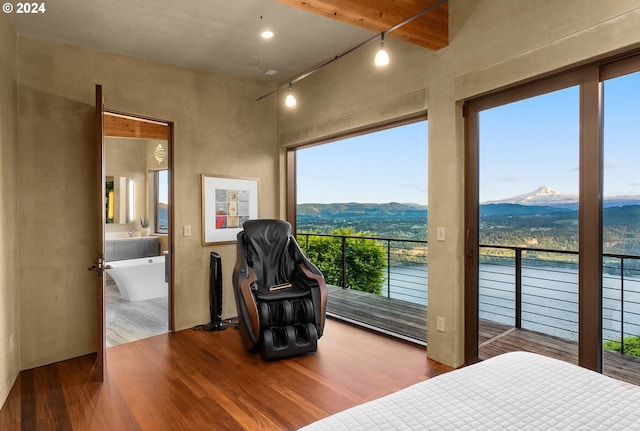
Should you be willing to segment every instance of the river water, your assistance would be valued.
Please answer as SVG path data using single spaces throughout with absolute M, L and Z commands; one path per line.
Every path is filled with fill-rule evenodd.
M 578 334 L 578 269 L 550 266 L 538 266 L 532 267 L 522 266 L 522 311 L 521 320 L 523 328 L 576 341 Z M 603 340 L 618 340 L 622 333 L 627 336 L 640 334 L 640 278 L 606 274 L 603 278 Z M 515 323 L 515 267 L 495 264 L 481 264 L 479 274 L 479 318 L 513 326 Z M 419 304 L 426 305 L 428 296 L 427 281 L 428 268 L 424 263 L 404 266 L 392 267 L 383 287 L 382 295 Z

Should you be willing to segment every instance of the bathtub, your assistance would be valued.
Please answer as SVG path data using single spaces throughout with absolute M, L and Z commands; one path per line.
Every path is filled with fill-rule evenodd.
M 168 285 L 165 281 L 165 255 L 133 259 L 108 262 L 107 263 L 111 268 L 106 270 L 109 275 L 115 282 L 123 299 L 130 301 L 137 301 L 167 296 L 168 294 Z

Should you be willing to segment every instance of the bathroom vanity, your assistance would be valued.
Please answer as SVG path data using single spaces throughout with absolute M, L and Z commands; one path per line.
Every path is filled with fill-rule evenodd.
M 160 255 L 160 246 L 158 237 L 131 237 L 133 238 L 111 239 L 105 240 L 105 261 L 110 262 L 115 261 L 157 256 Z

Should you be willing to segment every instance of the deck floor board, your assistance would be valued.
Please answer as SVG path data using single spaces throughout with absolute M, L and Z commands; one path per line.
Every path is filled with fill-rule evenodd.
M 330 286 L 327 312 L 332 316 L 407 339 L 418 344 L 427 344 L 427 306 L 359 291 Z M 485 359 L 512 351 L 527 351 L 578 364 L 578 346 L 577 342 L 524 329 L 520 329 L 482 319 L 479 323 L 479 358 Z M 640 386 L 640 358 L 603 350 L 603 372 L 608 375 Z

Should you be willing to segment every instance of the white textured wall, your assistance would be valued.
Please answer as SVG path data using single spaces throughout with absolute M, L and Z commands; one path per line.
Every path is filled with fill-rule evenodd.
M 20 338 L 19 313 L 18 258 L 19 254 L 18 239 L 18 212 L 16 147 L 17 141 L 16 112 L 17 104 L 17 44 L 16 35 L 6 15 L 0 13 L 0 406 L 2 406 L 19 372 L 19 352 Z
M 578 64 L 640 46 L 640 4 L 633 0 L 608 1 L 592 0 L 449 0 L 450 46 L 435 53 L 388 38 L 385 43 L 391 57 L 391 66 L 386 70 L 379 70 L 372 65 L 375 43 L 342 59 L 295 85 L 298 107 L 290 111 L 279 105 L 279 144 L 285 146 L 313 141 L 406 115 L 428 107 L 429 127 L 429 289 L 428 356 L 451 366 L 463 364 L 464 292 L 464 165 L 462 104 L 463 100 Z M 447 242 L 436 242 L 432 236 L 437 225 L 447 228 Z M 435 331 L 435 316 L 446 317 L 446 332 Z
M 230 176 L 260 178 L 260 217 L 275 217 L 278 209 L 278 155 L 275 102 L 257 103 L 255 97 L 270 90 L 269 85 L 116 55 L 19 37 L 18 62 L 18 166 L 21 228 L 19 241 L 23 258 L 20 262 L 21 322 L 21 368 L 28 368 L 95 351 L 96 306 L 95 275 L 87 270 L 95 255 L 94 143 L 94 85 L 103 84 L 105 108 L 175 122 L 175 175 L 175 323 L 178 330 L 209 322 L 208 291 L 209 253 L 216 250 L 223 258 L 224 293 L 223 316 L 228 317 L 236 315 L 231 285 L 231 273 L 236 257 L 235 244 L 207 247 L 201 245 L 201 206 L 200 177 L 202 173 Z M 181 236 L 184 224 L 192 227 L 192 237 Z

